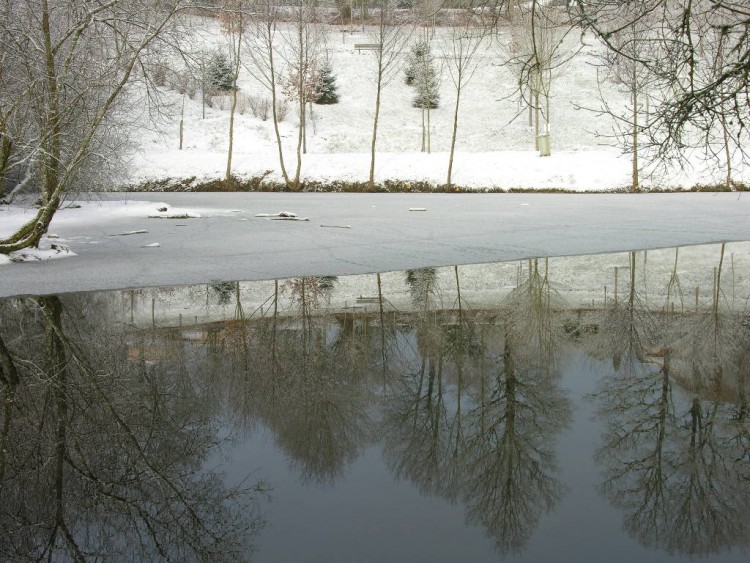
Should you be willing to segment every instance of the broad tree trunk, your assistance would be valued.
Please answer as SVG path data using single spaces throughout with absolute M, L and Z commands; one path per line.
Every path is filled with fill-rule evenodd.
M 269 62 L 271 94 L 272 115 L 280 166 L 283 178 L 287 187 L 291 188 L 292 186 L 285 164 L 283 152 L 283 147 L 278 122 L 277 101 L 275 65 L 273 53 L 273 47 L 272 42 L 269 38 L 267 46 L 269 58 Z M 270 29 L 268 32 L 270 38 Z

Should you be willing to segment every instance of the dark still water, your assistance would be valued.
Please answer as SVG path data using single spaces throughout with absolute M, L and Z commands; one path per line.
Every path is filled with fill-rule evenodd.
M 5 300 L 0 306 L 0 560 L 348 562 L 551 561 L 747 561 L 750 538 L 750 244 L 735 244 L 330 278 L 317 277 Z

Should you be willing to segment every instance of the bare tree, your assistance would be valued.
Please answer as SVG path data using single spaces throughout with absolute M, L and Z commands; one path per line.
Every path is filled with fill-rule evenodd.
M 747 135 L 746 117 L 750 112 L 749 69 L 750 65 L 750 12 L 745 1 L 694 0 L 690 2 L 677 2 L 670 0 L 650 0 L 628 3 L 627 19 L 623 20 L 623 3 L 617 0 L 589 0 L 579 3 L 581 23 L 589 28 L 612 50 L 625 57 L 634 59 L 650 72 L 655 89 L 663 93 L 663 99 L 652 115 L 647 129 L 643 130 L 659 159 L 684 157 L 684 149 L 692 146 L 711 147 L 714 131 L 721 131 L 719 147 L 731 145 L 742 155 L 746 154 L 741 142 Z M 652 27 L 651 49 L 634 57 L 618 38 L 630 33 L 633 26 L 647 19 L 657 21 Z M 720 149 L 716 152 L 727 157 L 728 151 Z
M 227 187 L 231 189 L 232 175 L 232 158 L 234 135 L 234 121 L 237 104 L 238 91 L 237 82 L 241 65 L 243 36 L 245 28 L 245 2 L 241 0 L 225 0 L 219 13 L 222 30 L 227 36 L 230 44 L 232 59 L 232 76 L 231 101 L 229 125 L 229 137 L 225 180 Z
M 282 34 L 284 46 L 282 53 L 287 66 L 284 77 L 284 91 L 288 99 L 296 101 L 299 124 L 297 150 L 297 173 L 294 184 L 299 185 L 299 173 L 301 169 L 301 155 L 307 152 L 307 106 L 312 104 L 316 98 L 315 87 L 319 80 L 319 70 L 322 65 L 322 52 L 323 36 L 320 28 L 316 21 L 316 4 L 309 0 L 297 0 L 291 10 L 291 26 L 287 33 Z
M 36 130 L 20 158 L 33 163 L 33 175 L 39 186 L 40 206 L 34 218 L 8 237 L 0 239 L 0 252 L 7 253 L 38 244 L 66 194 L 77 186 L 89 167 L 100 164 L 96 149 L 101 148 L 106 127 L 113 118 L 126 86 L 133 80 L 135 70 L 142 65 L 147 48 L 165 37 L 185 2 L 178 1 L 167 4 L 156 0 L 113 1 L 94 4 L 80 0 L 66 0 L 52 4 L 45 0 L 10 0 L 3 5 L 2 30 L 2 51 L 22 61 L 20 72 L 12 79 L 16 85 L 7 101 L 3 90 L 3 108 L 13 107 L 17 96 L 28 96 Z
M 374 189 L 374 181 L 377 137 L 381 100 L 383 90 L 395 77 L 400 69 L 399 64 L 403 50 L 407 44 L 412 32 L 412 26 L 397 13 L 395 0 L 383 0 L 379 10 L 377 24 L 371 32 L 372 40 L 379 47 L 373 51 L 376 63 L 375 73 L 376 91 L 371 148 L 371 159 L 368 184 L 369 189 Z
M 460 25 L 451 27 L 451 33 L 450 42 L 443 46 L 444 55 L 447 60 L 447 69 L 455 88 L 456 96 L 453 119 L 453 123 L 446 184 L 449 189 L 452 185 L 452 173 L 459 120 L 459 111 L 462 92 L 475 73 L 478 63 L 478 52 L 483 43 L 487 33 L 487 27 L 477 26 L 472 23 L 473 12 L 468 11 L 464 16 L 466 20 Z
M 307 104 L 313 101 L 314 92 L 320 56 L 321 35 L 316 22 L 316 4 L 309 0 L 297 0 L 289 7 L 291 18 L 290 25 L 281 27 L 278 23 L 282 17 L 281 8 L 272 0 L 259 0 L 253 7 L 253 29 L 250 35 L 247 56 L 251 63 L 247 68 L 252 75 L 271 92 L 275 130 L 282 173 L 288 189 L 297 190 L 301 187 L 302 154 L 306 152 L 306 136 Z M 280 132 L 278 126 L 278 92 L 280 88 L 287 98 L 296 101 L 299 124 L 296 147 L 296 165 L 293 177 L 286 168 Z
M 544 135 L 550 136 L 552 84 L 573 55 L 563 49 L 565 40 L 572 30 L 567 13 L 554 6 L 547 5 L 537 0 L 533 0 L 528 6 L 522 5 L 513 8 L 511 53 L 510 62 L 516 69 L 519 93 L 529 109 L 529 124 L 534 126 L 535 149 L 540 150 L 539 142 L 542 131 L 542 118 L 544 122 Z
M 280 9 L 275 0 L 255 0 L 252 5 L 252 15 L 250 19 L 250 28 L 245 36 L 247 43 L 246 53 L 249 64 L 245 66 L 250 73 L 271 95 L 271 108 L 280 166 L 283 178 L 288 188 L 293 189 L 295 185 L 288 172 L 285 164 L 283 146 L 279 126 L 280 117 L 278 111 L 280 100 L 278 78 L 280 72 L 279 55 L 276 45 L 279 23 L 281 15 Z M 297 170 L 295 177 L 300 176 Z

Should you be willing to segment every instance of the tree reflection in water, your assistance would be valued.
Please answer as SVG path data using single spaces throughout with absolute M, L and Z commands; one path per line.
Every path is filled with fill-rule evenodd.
M 368 336 L 358 334 L 352 322 L 342 316 L 339 328 L 331 328 L 329 318 L 322 314 L 323 301 L 335 283 L 335 278 L 296 278 L 281 286 L 276 283 L 271 315 L 254 324 L 242 323 L 233 325 L 227 335 L 229 345 L 224 356 L 232 362 L 227 368 L 232 383 L 228 395 L 232 407 L 241 410 L 243 420 L 258 419 L 275 433 L 279 445 L 288 455 L 292 466 L 299 474 L 303 482 L 324 485 L 331 485 L 359 455 L 372 433 L 372 424 L 367 407 L 368 391 L 364 378 L 375 349 L 370 345 Z M 278 314 L 281 306 L 286 314 L 282 317 Z M 285 291 L 289 299 L 282 304 Z
M 630 351 L 629 360 L 617 373 L 602 380 L 596 398 L 599 415 L 606 427 L 597 457 L 604 470 L 603 491 L 614 505 L 624 512 L 627 531 L 645 545 L 681 555 L 704 556 L 749 544 L 750 532 L 747 516 L 750 506 L 747 488 L 750 481 L 750 468 L 746 460 L 748 452 L 748 422 L 742 406 L 746 399 L 745 365 L 742 361 L 750 343 L 747 325 L 740 323 L 737 314 L 726 301 L 721 302 L 720 273 L 707 311 L 676 313 L 669 307 L 650 307 L 643 302 L 637 311 L 607 316 L 608 330 L 626 340 L 617 344 Z M 667 287 L 667 299 L 672 298 L 676 284 L 674 273 Z M 634 302 L 635 284 L 632 280 L 628 303 Z M 656 326 L 662 328 L 651 331 L 641 329 Z M 724 253 L 722 244 L 719 274 Z M 659 351 L 649 356 L 646 350 Z
M 544 515 L 556 507 L 566 491 L 558 466 L 558 443 L 572 416 L 571 400 L 561 386 L 571 347 L 583 347 L 591 357 L 613 360 L 593 396 L 602 437 L 595 458 L 602 471 L 601 489 L 610 504 L 622 513 L 626 529 L 639 543 L 681 555 L 709 555 L 749 544 L 750 424 L 747 401 L 750 378 L 750 326 L 731 285 L 722 246 L 711 300 L 703 306 L 685 307 L 678 251 L 664 284 L 650 275 L 636 253 L 628 253 L 627 288 L 602 307 L 570 307 L 559 295 L 547 260 L 532 260 L 515 288 L 476 308 L 461 268 L 416 270 L 368 280 L 373 297 L 358 297 L 356 306 L 333 307 L 339 280 L 308 277 L 264 284 L 257 303 L 249 307 L 244 283 L 216 284 L 191 293 L 220 301 L 227 318 L 195 326 L 156 329 L 155 289 L 148 294 L 148 330 L 108 330 L 119 306 L 115 297 L 57 298 L 0 302 L 0 382 L 2 405 L 0 425 L 0 554 L 11 559 L 111 557 L 137 559 L 214 560 L 241 558 L 262 523 L 253 512 L 252 491 L 229 489 L 204 465 L 224 434 L 251 436 L 258 427 L 269 429 L 295 476 L 306 485 L 334 487 L 369 445 L 380 444 L 388 472 L 422 492 L 461 505 L 467 524 L 483 528 L 502 556 L 524 551 Z M 138 308 L 130 291 L 124 316 L 131 323 Z M 402 297 L 406 311 L 398 312 L 392 304 Z
M 466 505 L 466 521 L 484 526 L 501 553 L 516 553 L 524 547 L 543 513 L 551 509 L 561 497 L 562 487 L 556 476 L 555 448 L 556 438 L 570 420 L 570 404 L 550 372 L 550 367 L 558 365 L 551 293 L 546 275 L 540 275 L 537 263 L 528 280 L 509 296 L 501 310 L 505 321 L 485 328 L 477 342 L 475 321 L 459 307 L 459 324 L 446 322 L 446 315 L 429 310 L 431 299 L 414 299 L 423 305 L 416 316 L 420 361 L 391 391 L 384 418 L 386 425 L 384 455 L 397 477 L 411 479 L 424 493 L 437 494 Z M 412 275 L 411 279 L 423 281 L 430 277 L 430 272 Z
M 173 370 L 152 369 L 147 361 L 134 361 L 123 342 L 110 341 L 100 325 L 89 324 L 89 320 L 102 322 L 101 309 L 83 299 L 48 297 L 2 303 L 1 341 L 3 417 L 0 470 L 0 552 L 6 560 L 83 560 L 87 559 L 213 561 L 243 559 L 262 522 L 253 509 L 251 489 L 227 489 L 217 474 L 200 468 L 217 443 L 216 428 L 196 389 L 176 382 Z

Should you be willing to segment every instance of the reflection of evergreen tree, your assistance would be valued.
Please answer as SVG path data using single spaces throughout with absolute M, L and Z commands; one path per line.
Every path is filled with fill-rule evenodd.
M 424 313 L 436 310 L 438 293 L 437 276 L 437 271 L 433 268 L 423 268 L 425 269 L 409 270 L 406 273 L 406 282 L 409 288 L 413 306 Z

